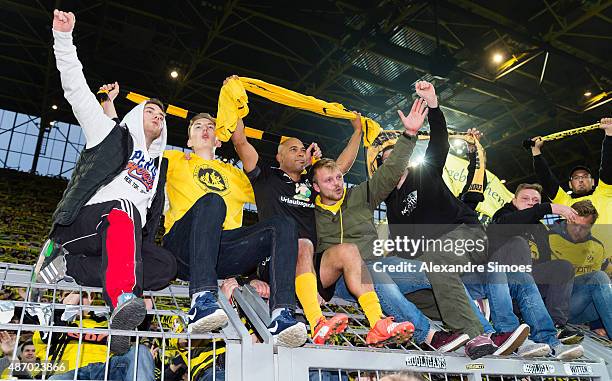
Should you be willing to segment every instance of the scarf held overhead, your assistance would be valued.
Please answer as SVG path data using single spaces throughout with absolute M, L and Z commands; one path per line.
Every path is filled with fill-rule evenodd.
M 216 123 L 216 136 L 222 141 L 228 141 L 236 127 L 238 118 L 243 118 L 249 113 L 247 91 L 263 97 L 274 102 L 291 107 L 313 112 L 330 117 L 351 120 L 355 119 L 355 114 L 345 109 L 343 104 L 328 102 L 255 79 L 240 76 L 239 79 L 231 78 L 221 89 L 218 104 L 218 109 Z M 362 116 L 361 120 L 364 136 L 364 146 L 369 147 L 381 131 L 381 127 L 376 121 Z

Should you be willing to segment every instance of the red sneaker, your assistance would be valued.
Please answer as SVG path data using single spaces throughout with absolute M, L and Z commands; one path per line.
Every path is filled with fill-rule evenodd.
M 320 318 L 316 325 L 312 339 L 314 344 L 322 345 L 326 343 L 330 337 L 334 334 L 338 334 L 344 332 L 348 325 L 348 316 L 344 314 L 336 314 L 328 320 L 324 317 Z
M 388 317 L 378 321 L 375 325 L 369 332 L 366 339 L 366 344 L 374 346 L 381 346 L 387 343 L 393 342 L 394 343 L 403 343 L 410 339 L 414 331 L 414 325 L 410 322 L 394 322 L 394 317 Z

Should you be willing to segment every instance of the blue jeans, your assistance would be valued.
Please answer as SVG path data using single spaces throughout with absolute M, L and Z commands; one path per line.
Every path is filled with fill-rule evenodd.
M 223 230 L 223 223 L 226 217 L 226 205 L 220 195 L 209 193 L 199 199 L 179 221 L 175 222 L 170 231 L 164 238 L 164 246 L 176 256 L 179 278 L 190 281 L 190 295 L 203 291 L 217 291 L 217 280 L 253 273 L 262 262 L 269 260 L 267 280 L 270 286 L 270 309 L 283 308 L 295 308 L 295 269 L 297 260 L 298 242 L 297 226 L 294 220 L 287 217 L 275 216 L 251 226 L 228 230 Z
M 529 325 L 531 330 L 530 339 L 539 343 L 545 343 L 553 347 L 560 343 L 556 336 L 557 331 L 544 303 L 533 278 L 529 273 L 523 272 L 510 273 L 498 272 L 491 272 L 486 275 L 487 281 L 484 286 L 490 306 L 493 325 L 498 332 L 513 332 L 520 324 L 518 317 L 514 314 L 512 299 L 516 301 L 524 321 Z
M 397 257 L 387 257 L 367 262 L 374 283 L 374 287 L 384 313 L 395 318 L 399 321 L 410 321 L 415 325 L 414 340 L 418 343 L 424 342 L 430 329 L 430 321 L 413 303 L 406 299 L 405 295 L 422 289 L 431 289 L 431 285 L 425 273 L 419 272 L 421 262 L 416 260 L 409 260 Z M 402 262 L 406 264 L 412 264 L 415 271 L 380 272 L 380 264 L 400 266 Z M 347 300 L 355 300 L 346 288 L 342 276 L 337 283 L 335 295 Z M 486 332 L 495 332 L 473 303 L 470 304 L 477 315 Z
M 152 381 L 155 379 L 154 374 L 154 360 L 148 348 L 143 345 L 139 345 L 136 378 L 133 379 L 135 362 L 135 345 L 128 352 L 123 355 L 118 355 L 111 357 L 108 366 L 108 381 Z M 104 380 L 106 363 L 93 363 L 78 369 L 77 380 Z M 70 380 L 74 379 L 74 370 L 68 372 L 50 377 L 49 380 Z
M 575 277 L 570 304 L 570 322 L 579 324 L 599 320 L 601 320 L 609 338 L 612 338 L 612 287 L 608 275 L 602 271 L 596 271 Z

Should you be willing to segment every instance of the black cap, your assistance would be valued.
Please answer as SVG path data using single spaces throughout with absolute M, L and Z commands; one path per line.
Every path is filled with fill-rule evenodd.
M 578 165 L 574 167 L 573 166 L 569 176 L 571 180 L 571 178 L 575 172 L 579 170 L 583 170 L 587 172 L 591 175 L 592 175 L 592 173 L 589 167 L 582 165 Z

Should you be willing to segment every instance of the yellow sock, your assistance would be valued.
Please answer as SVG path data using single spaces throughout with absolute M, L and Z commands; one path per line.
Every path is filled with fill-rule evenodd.
M 376 323 L 381 319 L 383 315 L 381 307 L 377 295 L 374 291 L 370 291 L 363 294 L 357 299 L 364 312 L 370 324 L 370 327 L 373 328 Z
M 317 297 L 317 282 L 315 274 L 309 272 L 299 275 L 295 279 L 295 287 L 297 296 L 302 306 L 305 315 L 311 327 L 311 332 L 313 331 L 318 321 L 323 315 Z

